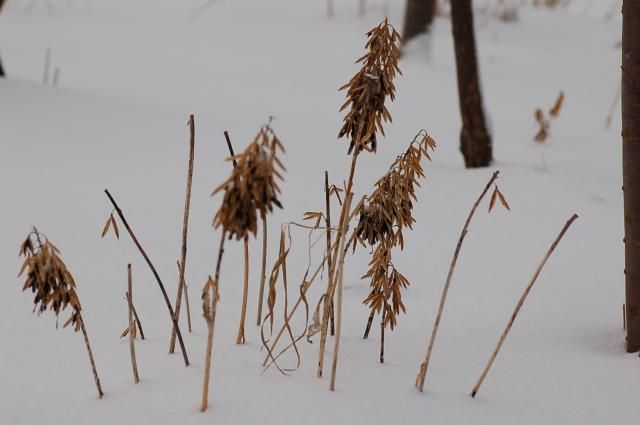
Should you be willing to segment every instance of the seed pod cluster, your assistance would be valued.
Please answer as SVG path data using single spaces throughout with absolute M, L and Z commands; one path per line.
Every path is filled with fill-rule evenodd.
M 342 105 L 340 112 L 350 106 L 350 110 L 344 118 L 344 123 L 337 137 L 350 136 L 349 155 L 354 149 L 358 153 L 363 150 L 375 152 L 377 147 L 376 131 L 380 131 L 384 136 L 383 122 L 392 122 L 391 116 L 385 105 L 385 99 L 389 96 L 393 102 L 395 98 L 395 86 L 393 82 L 397 72 L 401 74 L 397 64 L 400 52 L 399 47 L 401 39 L 400 34 L 385 20 L 366 34 L 368 38 L 366 45 L 367 53 L 355 62 L 362 64 L 361 68 L 348 83 L 341 87 L 341 91 L 347 89 L 347 101 Z
M 45 237 L 34 228 L 20 247 L 19 255 L 24 256 L 25 260 L 19 273 L 19 277 L 26 273 L 26 280 L 23 287 L 23 291 L 29 289 L 34 293 L 34 311 L 41 313 L 48 310 L 52 310 L 56 316 L 69 305 L 73 310 L 70 318 L 65 322 L 64 327 L 75 324 L 75 331 L 80 330 L 82 320 L 80 315 L 81 307 L 76 291 L 76 286 L 73 278 L 59 255 L 60 251 Z
M 263 126 L 250 145 L 240 154 L 229 159 L 234 160 L 238 163 L 233 169 L 231 176 L 213 191 L 212 196 L 222 191 L 224 195 L 222 203 L 213 220 L 213 225 L 216 229 L 221 226 L 229 234 L 229 238 L 242 239 L 250 233 L 257 234 L 258 211 L 262 217 L 273 210 L 273 205 L 283 208 L 278 199 L 280 189 L 276 180 L 284 180 L 280 171 L 286 171 L 284 166 L 277 156 L 278 151 L 284 153 L 284 147 L 273 131 L 269 126 Z
M 385 175 L 376 182 L 374 191 L 369 197 L 367 202 L 360 204 L 358 213 L 360 217 L 358 224 L 354 230 L 352 241 L 354 250 L 357 243 L 374 248 L 369 270 L 363 277 L 371 280 L 371 292 L 364 301 L 376 313 L 383 311 L 385 324 L 393 329 L 397 322 L 397 314 L 405 311 L 400 290 L 408 286 L 409 282 L 395 267 L 392 262 L 392 249 L 397 246 L 404 248 L 403 228 L 407 227 L 411 229 L 415 220 L 412 214 L 413 202 L 417 200 L 415 192 L 420 185 L 418 179 L 425 176 L 421 161 L 424 156 L 430 160 L 429 149 L 435 149 L 436 142 L 422 129 L 416 136 L 405 153 L 397 157 Z

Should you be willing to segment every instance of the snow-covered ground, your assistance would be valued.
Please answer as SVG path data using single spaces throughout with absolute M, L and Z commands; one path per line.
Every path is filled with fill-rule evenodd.
M 364 250 L 348 258 L 340 361 L 335 394 L 328 391 L 328 379 L 315 379 L 317 344 L 301 343 L 302 367 L 288 377 L 273 369 L 261 375 L 262 350 L 255 321 L 259 267 L 259 242 L 253 242 L 246 346 L 234 345 L 240 310 L 242 283 L 241 243 L 228 243 L 223 265 L 209 412 L 198 413 L 207 327 L 200 313 L 199 288 L 213 270 L 219 236 L 209 225 L 221 198 L 209 198 L 210 191 L 230 173 L 222 131 L 228 130 L 238 151 L 273 114 L 274 128 L 287 147 L 283 205 L 270 219 L 270 234 L 276 235 L 281 224 L 323 207 L 322 181 L 325 168 L 337 184 L 347 177 L 346 141 L 335 141 L 342 117 L 338 110 L 344 95 L 335 90 L 352 76 L 365 41 L 363 34 L 382 19 L 387 6 L 391 22 L 401 28 L 403 1 L 369 1 L 365 17 L 357 17 L 357 0 L 337 2 L 335 18 L 325 18 L 323 1 L 259 0 L 100 0 L 50 1 L 8 0 L 0 19 L 0 54 L 10 79 L 0 81 L 0 300 L 0 424 L 70 423 L 75 424 L 217 423 L 402 424 L 634 424 L 640 413 L 640 359 L 624 352 L 621 307 L 624 299 L 619 110 L 609 130 L 604 125 L 619 80 L 620 19 L 605 19 L 612 2 L 573 1 L 569 7 L 554 11 L 521 8 L 519 21 L 508 24 L 478 15 L 478 43 L 485 98 L 494 133 L 495 165 L 489 169 L 465 170 L 458 149 L 459 118 L 450 23 L 437 19 L 431 44 L 417 39 L 401 59 L 396 101 L 390 109 L 394 119 L 376 155 L 360 160 L 355 193 L 364 194 L 419 129 L 424 127 L 439 142 L 416 205 L 417 224 L 393 262 L 412 282 L 405 294 L 407 310 L 395 331 L 386 334 L 385 365 L 378 364 L 378 326 L 367 341 L 360 339 L 369 312 L 361 302 L 368 292 L 368 282 L 359 280 L 369 260 Z M 35 224 L 57 245 L 75 277 L 106 397 L 98 401 L 81 336 L 67 329 L 55 331 L 55 318 L 32 314 L 31 296 L 20 292 L 18 245 Z M 195 332 L 184 336 L 193 366 L 185 369 L 179 354 L 166 355 L 171 324 L 155 281 L 127 236 L 99 238 L 111 207 L 102 190 L 109 187 L 175 297 L 187 153 L 187 115 L 196 113 L 196 162 L 187 272 Z M 471 204 L 495 169 L 501 169 L 500 187 L 513 211 L 478 212 L 462 250 L 423 394 L 413 388 L 455 243 Z M 574 211 L 580 215 L 540 277 L 476 400 L 468 395 L 527 281 L 561 226 Z M 128 317 L 124 297 L 127 262 L 133 262 L 135 302 L 148 339 L 137 344 L 141 384 L 132 384 L 127 341 L 118 339 Z M 561 89 L 566 101 L 545 145 L 534 144 L 534 109 L 550 106 Z M 289 265 L 291 301 L 307 264 L 307 234 L 296 229 Z M 51 69 L 59 68 L 58 86 L 42 85 L 45 49 L 51 48 Z M 326 282 L 315 282 L 309 296 L 314 305 Z M 277 244 L 271 239 L 270 265 Z M 295 321 L 298 332 L 304 320 L 300 314 Z

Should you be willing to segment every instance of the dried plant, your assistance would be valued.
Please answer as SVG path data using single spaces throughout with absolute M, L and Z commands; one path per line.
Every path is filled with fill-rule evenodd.
M 334 293 L 338 285 L 336 267 L 340 247 L 344 244 L 345 233 L 349 224 L 348 220 L 343 227 L 342 222 L 351 214 L 347 206 L 346 198 L 353 197 L 352 190 L 358 155 L 363 151 L 375 152 L 377 148 L 377 131 L 384 135 L 383 122 L 391 121 L 391 117 L 385 104 L 386 98 L 395 99 L 395 86 L 393 81 L 397 73 L 401 73 L 397 64 L 399 56 L 400 34 L 385 20 L 365 34 L 368 38 L 365 48 L 367 52 L 355 62 L 362 64 L 361 68 L 341 90 L 347 89 L 347 100 L 341 107 L 341 111 L 350 107 L 344 119 L 344 123 L 338 134 L 338 139 L 345 136 L 350 139 L 348 153 L 353 155 L 344 191 L 346 201 L 342 204 L 335 246 L 331 255 L 334 260 L 329 272 L 327 289 L 324 295 L 326 301 L 321 323 L 317 376 L 322 378 L 328 325 Z M 333 376 L 332 383 L 336 380 Z
M 409 285 L 408 279 L 392 264 L 392 251 L 394 247 L 404 248 L 403 230 L 407 228 L 411 229 L 415 220 L 413 216 L 413 202 L 417 200 L 416 193 L 420 178 L 424 177 L 424 171 L 421 162 L 424 157 L 430 160 L 429 149 L 435 149 L 437 143 L 422 129 L 414 138 L 406 152 L 397 158 L 384 176 L 377 181 L 373 193 L 356 210 L 360 218 L 350 240 L 354 251 L 357 243 L 374 248 L 368 272 L 362 278 L 371 280 L 371 290 L 364 302 L 371 308 L 371 315 L 382 314 L 381 330 L 388 326 L 393 330 L 397 323 L 397 316 L 405 311 L 401 291 Z M 380 362 L 383 362 L 384 347 L 381 342 Z M 366 336 L 372 319 L 367 324 Z
M 367 53 L 355 62 L 362 63 L 362 67 L 349 82 L 340 88 L 340 90 L 348 89 L 347 94 L 347 101 L 341 106 L 341 111 L 350 106 L 350 110 L 344 118 L 344 124 L 337 137 L 350 136 L 350 143 L 348 153 L 366 150 L 375 152 L 377 147 L 377 139 L 376 134 L 379 130 L 384 136 L 383 122 L 391 121 L 391 117 L 385 105 L 387 95 L 393 101 L 395 97 L 395 86 L 393 81 L 397 73 L 401 73 L 397 65 L 400 52 L 398 47 L 402 36 L 385 20 L 367 33 L 368 40 L 365 46 Z
M 48 310 L 53 311 L 57 318 L 66 307 L 71 307 L 71 315 L 63 327 L 73 325 L 75 332 L 82 330 L 91 365 L 97 390 L 100 398 L 104 396 L 97 372 L 85 325 L 81 313 L 81 306 L 76 290 L 76 284 L 66 265 L 60 257 L 58 248 L 34 227 L 20 247 L 19 255 L 26 258 L 17 276 L 21 276 L 26 273 L 26 280 L 23 286 L 23 290 L 30 290 L 34 295 L 34 310 L 40 314 Z
M 544 112 L 540 108 L 536 109 L 534 116 L 537 123 L 539 127 L 538 131 L 534 138 L 535 142 L 543 143 L 549 137 L 550 131 L 550 125 L 552 120 L 557 119 L 560 113 L 563 104 L 564 98 L 564 93 L 561 91 L 553 106 L 548 111 L 549 116 L 547 117 Z
M 132 371 L 135 384 L 139 383 L 139 374 L 138 370 L 135 350 L 135 346 L 136 326 L 133 311 L 133 298 L 132 277 L 131 264 L 128 264 L 127 268 L 128 282 L 128 289 L 127 293 L 128 307 L 129 339 L 130 350 L 130 354 L 132 365 Z
M 454 252 L 444 286 L 431 335 L 428 343 L 424 361 L 420 364 L 419 371 L 416 378 L 415 385 L 418 390 L 422 392 L 424 388 L 424 384 L 432 352 L 442 317 L 446 300 L 459 254 L 464 240 L 468 233 L 470 224 L 474 215 L 480 204 L 493 184 L 494 190 L 489 205 L 488 212 L 491 212 L 498 198 L 502 205 L 508 210 L 510 210 L 508 203 L 495 182 L 498 178 L 499 174 L 499 170 L 496 170 L 473 205 L 462 229 Z
M 212 196 L 223 191 L 223 201 L 213 220 L 214 228 L 223 227 L 216 264 L 214 279 L 209 278 L 203 289 L 203 312 L 208 325 L 208 335 L 203 392 L 201 411 L 206 411 L 208 404 L 208 391 L 216 306 L 219 297 L 218 292 L 220 271 L 224 249 L 224 243 L 227 238 L 244 239 L 246 244 L 250 233 L 257 234 L 258 211 L 263 218 L 273 210 L 273 205 L 282 207 L 277 197 L 280 192 L 276 179 L 284 180 L 280 172 L 286 169 L 277 156 L 278 152 L 284 153 L 284 147 L 271 128 L 270 123 L 262 127 L 254 139 L 240 155 L 233 155 L 228 159 L 235 163 L 230 177 L 214 190 Z M 231 152 L 230 140 L 227 138 Z M 211 290 L 214 294 L 210 295 Z
M 476 395 L 498 354 L 508 334 L 512 327 L 517 316 L 533 286 L 544 266 L 562 238 L 574 221 L 578 218 L 578 214 L 573 214 L 567 221 L 539 264 L 532 277 L 520 298 L 504 330 L 499 339 L 496 347 L 490 357 L 471 393 L 472 398 Z
M 191 113 L 188 123 L 190 136 L 189 139 L 189 156 L 187 172 L 187 177 L 183 218 L 182 232 L 181 253 L 178 265 L 179 271 L 178 286 L 175 305 L 175 311 L 176 321 L 179 320 L 181 309 L 181 303 L 184 291 L 186 299 L 185 284 L 185 274 L 187 251 L 188 228 L 190 207 L 194 166 L 195 152 L 195 117 Z M 175 352 L 176 332 L 172 327 L 169 350 L 170 354 Z
M 240 154 L 232 158 L 238 162 L 230 177 L 213 191 L 212 195 L 224 192 L 222 204 L 214 218 L 213 224 L 215 229 L 222 227 L 227 232 L 230 239 L 234 237 L 239 241 L 250 233 L 257 234 L 258 211 L 262 217 L 273 210 L 273 206 L 282 207 L 277 197 L 281 191 L 276 180 L 282 180 L 281 171 L 285 171 L 285 167 L 277 156 L 278 151 L 284 153 L 284 147 L 269 125 L 262 127 L 250 145 Z

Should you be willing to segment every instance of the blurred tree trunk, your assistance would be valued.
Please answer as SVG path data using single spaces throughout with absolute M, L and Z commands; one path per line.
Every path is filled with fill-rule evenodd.
M 462 127 L 460 137 L 460 148 L 467 168 L 484 167 L 489 166 L 492 160 L 492 140 L 486 124 L 479 79 L 471 0 L 451 0 L 451 17 L 455 51 L 460 109 L 462 120 Z
M 407 0 L 405 12 L 403 35 L 403 43 L 407 43 L 413 38 L 423 33 L 428 33 L 434 18 L 436 5 L 436 0 Z
M 625 281 L 626 303 L 627 337 L 627 352 L 637 352 L 640 348 L 640 0 L 623 0 L 622 56 L 622 89 L 621 93 L 622 121 L 623 173 L 625 245 Z

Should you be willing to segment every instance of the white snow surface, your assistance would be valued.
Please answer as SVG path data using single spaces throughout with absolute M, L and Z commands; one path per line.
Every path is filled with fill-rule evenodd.
M 229 241 L 222 266 L 221 293 L 215 338 L 209 412 L 199 413 L 206 331 L 199 300 L 200 286 L 213 271 L 219 236 L 210 223 L 221 198 L 208 195 L 230 172 L 223 132 L 228 129 L 239 152 L 268 119 L 287 148 L 281 210 L 270 216 L 269 270 L 274 262 L 280 225 L 324 206 L 323 173 L 328 168 L 332 183 L 341 184 L 348 171 L 347 141 L 336 141 L 344 93 L 336 91 L 358 68 L 353 62 L 362 54 L 366 31 L 381 20 L 387 4 L 390 21 L 401 29 L 404 2 L 369 1 L 366 16 L 357 17 L 357 1 L 336 2 L 336 17 L 326 18 L 323 0 L 218 0 L 203 8 L 206 0 L 51 0 L 51 11 L 43 1 L 8 0 L 0 19 L 0 53 L 9 78 L 0 82 L 0 239 L 0 424 L 386 424 L 635 424 L 640 413 L 640 359 L 625 352 L 621 313 L 624 298 L 620 123 L 617 109 L 610 130 L 604 124 L 619 81 L 621 19 L 605 17 L 611 2 L 573 1 L 570 7 L 552 11 L 522 7 L 519 22 L 505 24 L 493 18 L 477 17 L 477 37 L 486 106 L 492 119 L 496 163 L 487 169 L 465 170 L 458 148 L 459 118 L 451 28 L 447 18 L 436 19 L 429 55 L 420 39 L 409 45 L 401 60 L 396 102 L 389 107 L 395 122 L 388 124 L 376 155 L 363 154 L 357 170 L 355 196 L 370 192 L 373 183 L 422 127 L 439 142 L 418 195 L 415 230 L 405 233 L 406 248 L 394 253 L 394 264 L 412 283 L 404 293 L 407 313 L 386 337 L 385 365 L 378 364 L 379 326 L 374 325 L 369 341 L 360 338 L 369 312 L 362 302 L 368 292 L 366 249 L 347 257 L 342 338 L 336 392 L 328 391 L 328 368 L 323 379 L 315 378 L 318 340 L 301 342 L 302 366 L 288 377 L 272 369 L 261 375 L 263 354 L 255 321 L 261 242 L 252 238 L 247 345 L 235 345 L 242 293 L 242 246 Z M 52 314 L 32 314 L 32 295 L 20 291 L 18 246 L 34 224 L 58 246 L 75 279 L 106 397 L 98 401 L 81 335 L 56 327 Z M 100 231 L 112 208 L 102 190 L 110 188 L 175 299 L 188 145 L 187 116 L 196 114 L 196 158 L 186 274 L 193 313 L 194 333 L 187 333 L 184 313 L 180 319 L 192 365 L 185 369 L 180 354 L 167 355 L 171 325 L 156 282 L 123 229 L 119 242 L 111 235 L 100 240 Z M 412 384 L 424 353 L 455 244 L 470 207 L 495 169 L 502 171 L 499 186 L 510 202 L 511 213 L 499 208 L 488 215 L 486 201 L 476 215 L 461 251 L 423 393 L 417 392 Z M 562 225 L 574 211 L 580 215 L 543 270 L 477 398 L 468 396 L 528 280 Z M 127 340 L 118 338 L 128 319 L 124 295 L 127 262 L 133 263 L 134 299 L 148 340 L 136 342 L 141 384 L 132 383 Z M 294 302 L 307 264 L 307 233 L 293 228 L 293 247 L 289 260 L 289 303 Z M 550 141 L 535 145 L 534 108 L 549 108 L 560 90 L 567 96 L 560 117 L 552 123 Z M 60 69 L 58 86 L 42 85 L 45 49 L 51 48 L 51 69 Z M 314 307 L 326 284 L 325 277 L 312 286 L 309 297 Z M 282 323 L 283 292 L 279 281 L 277 325 Z M 311 252 L 314 266 L 322 255 L 322 241 Z M 296 333 L 303 329 L 302 311 L 294 319 Z M 290 367 L 296 360 L 287 354 L 281 364 Z M 332 354 L 333 338 L 329 339 L 327 358 Z

